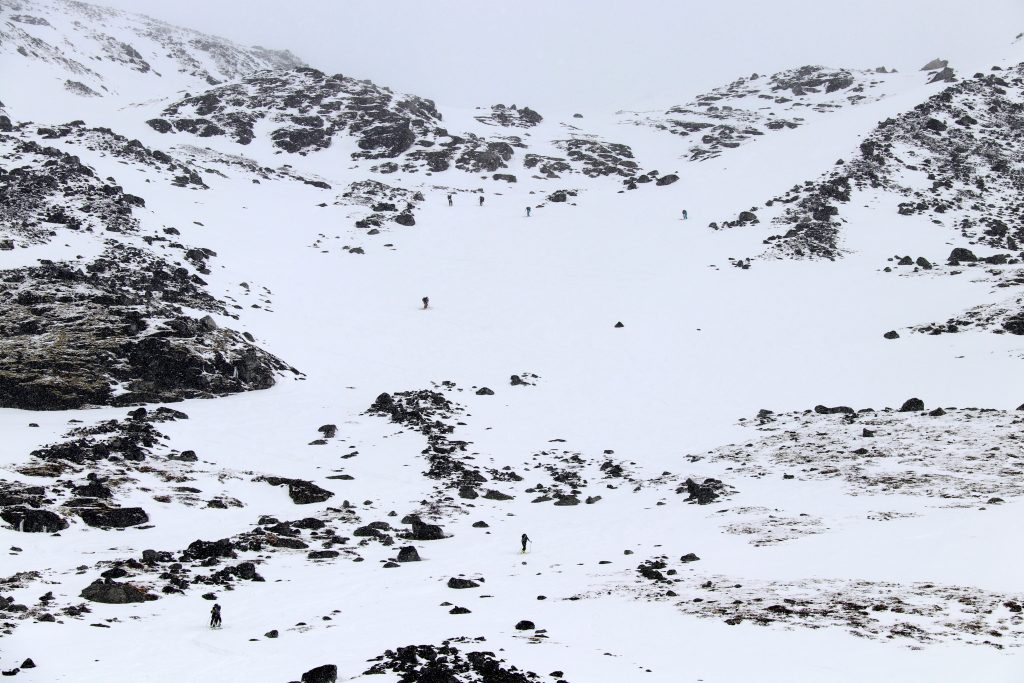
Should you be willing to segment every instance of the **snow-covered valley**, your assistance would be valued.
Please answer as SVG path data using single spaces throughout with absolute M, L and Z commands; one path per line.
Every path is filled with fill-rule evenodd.
M 1024 489 L 1024 251 L 1024 42 L 995 45 L 985 72 L 808 67 L 737 81 L 665 112 L 560 113 L 489 104 L 468 111 L 308 67 L 291 53 L 249 48 L 140 17 L 61 0 L 0 0 L 0 533 L 6 552 L 0 575 L 0 669 L 25 681 L 571 681 L 1018 681 L 1024 678 L 1020 527 Z M 223 610 L 223 627 L 207 625 L 215 602 Z

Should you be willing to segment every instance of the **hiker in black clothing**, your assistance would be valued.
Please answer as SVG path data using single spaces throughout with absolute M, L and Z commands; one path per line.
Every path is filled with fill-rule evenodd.
M 482 207 L 484 203 L 484 196 L 481 195 L 479 198 L 479 206 L 481 206 Z
M 221 613 L 221 608 L 219 604 L 215 604 L 211 611 L 211 619 L 210 624 L 211 628 L 220 627 L 222 622 Z
M 531 213 L 531 207 L 527 206 L 526 209 L 526 216 L 529 217 L 530 217 Z
M 687 220 L 688 218 L 688 214 L 687 210 L 683 209 L 682 212 L 682 218 L 683 220 Z
M 429 297 L 425 296 L 423 297 L 422 298 L 423 310 L 427 309 L 429 305 Z
M 447 197 L 448 203 L 450 207 L 453 206 L 453 196 L 452 194 L 448 194 Z
M 521 543 L 522 547 L 521 552 L 524 553 L 526 552 L 527 544 L 530 540 L 527 534 L 523 533 L 521 537 Z

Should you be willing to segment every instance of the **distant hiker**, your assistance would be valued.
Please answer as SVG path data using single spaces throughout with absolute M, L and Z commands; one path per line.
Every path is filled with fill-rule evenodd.
M 211 617 L 210 624 L 211 628 L 220 628 L 222 621 L 221 612 L 221 608 L 219 604 L 215 604 L 211 611 Z
M 688 214 L 686 209 L 682 210 L 682 218 L 683 220 L 687 220 L 688 218 Z
M 527 543 L 531 541 L 527 535 L 527 534 L 523 533 L 521 537 L 521 553 L 525 553 L 527 548 Z
M 531 216 L 531 207 L 527 206 L 526 209 L 526 216 L 529 217 Z
M 423 310 L 427 309 L 429 305 L 429 297 L 425 296 L 423 297 L 422 298 Z
M 448 204 L 450 207 L 453 206 L 453 195 L 449 193 L 447 196 Z
M 479 198 L 479 206 L 483 206 L 485 198 L 482 194 Z

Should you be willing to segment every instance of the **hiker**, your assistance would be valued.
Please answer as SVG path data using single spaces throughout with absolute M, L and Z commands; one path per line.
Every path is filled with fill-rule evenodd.
M 481 206 L 482 207 L 484 203 L 484 197 L 482 194 L 479 198 L 479 206 Z
M 688 215 L 687 210 L 683 209 L 682 212 L 682 218 L 683 220 L 687 220 L 688 219 Z
M 526 216 L 529 217 L 531 216 L 531 207 L 527 206 L 526 209 Z
M 222 622 L 221 613 L 221 608 L 219 604 L 215 604 L 211 611 L 211 617 L 210 624 L 211 628 L 219 628 Z
M 427 309 L 429 305 L 429 297 L 425 296 L 423 297 L 422 298 L 423 310 Z
M 521 553 L 525 553 L 527 548 L 527 543 L 531 541 L 527 535 L 527 534 L 523 533 L 521 537 L 521 544 L 522 546 Z
M 453 195 L 449 193 L 447 196 L 448 204 L 450 207 L 453 206 Z

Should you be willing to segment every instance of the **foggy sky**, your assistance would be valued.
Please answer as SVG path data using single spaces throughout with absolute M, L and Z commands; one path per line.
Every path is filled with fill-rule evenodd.
M 474 106 L 502 102 L 565 110 L 614 110 L 669 105 L 753 71 L 768 73 L 809 63 L 857 68 L 884 66 L 915 70 L 934 57 L 949 58 L 958 71 L 970 73 L 995 61 L 1024 29 L 1024 3 L 1019 0 L 850 0 L 700 0 L 504 0 L 173 0 L 92 0 L 97 4 L 117 7 L 217 35 L 242 43 L 289 49 L 319 70 L 373 80 L 394 89 L 429 97 L 448 106 Z

